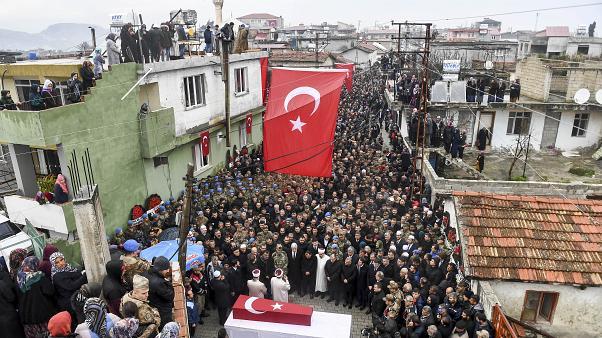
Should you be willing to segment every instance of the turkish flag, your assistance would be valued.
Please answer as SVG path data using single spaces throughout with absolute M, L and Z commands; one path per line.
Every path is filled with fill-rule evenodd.
M 270 91 L 264 122 L 264 170 L 295 175 L 322 177 L 332 177 L 332 157 L 333 145 L 341 88 L 347 72 L 343 70 L 329 69 L 303 69 L 273 68 L 272 73 Z
M 262 91 L 262 103 L 264 106 L 266 102 L 267 92 L 268 69 L 268 57 L 264 57 L 260 58 L 261 75 Z
M 232 310 L 234 319 L 241 319 L 246 320 L 268 322 L 299 325 L 311 326 L 311 319 L 313 312 L 313 308 L 297 304 L 284 302 L 279 302 L 268 299 L 254 297 L 250 297 L 246 295 L 240 295 L 233 306 Z
M 345 85 L 348 93 L 351 93 L 353 82 L 353 77 L 355 65 L 352 63 L 335 63 L 335 68 L 338 69 L 345 69 L 349 71 L 345 80 Z
M 210 151 L 210 136 L 209 131 L 205 131 L 200 134 L 200 142 L 202 146 L 202 155 L 204 156 L 208 156 Z
M 253 117 L 252 113 L 248 113 L 246 117 L 246 132 L 247 134 L 251 134 L 252 130 L 253 122 Z

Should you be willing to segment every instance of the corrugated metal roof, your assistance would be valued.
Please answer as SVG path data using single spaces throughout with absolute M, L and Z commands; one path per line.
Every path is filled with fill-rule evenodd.
M 460 222 L 460 227 L 466 246 L 465 258 L 471 275 L 478 278 L 491 279 L 518 280 L 522 281 L 587 285 L 602 285 L 602 208 L 602 201 L 545 197 L 501 195 L 470 192 L 454 192 L 459 204 L 457 212 Z

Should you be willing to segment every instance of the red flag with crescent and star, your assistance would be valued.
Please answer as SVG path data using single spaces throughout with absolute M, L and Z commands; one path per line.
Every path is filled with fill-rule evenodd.
M 210 151 L 210 136 L 209 131 L 205 131 L 200 134 L 200 142 L 202 146 L 202 155 L 204 156 L 208 156 Z
M 233 318 L 246 320 L 288 324 L 311 326 L 311 319 L 313 312 L 313 308 L 306 306 L 292 303 L 275 301 L 268 299 L 254 297 L 250 297 L 246 295 L 240 295 L 236 301 L 232 308 Z
M 264 122 L 264 170 L 269 171 L 297 175 L 319 177 L 332 177 L 332 159 L 333 145 L 341 89 L 347 74 L 347 70 L 327 69 L 305 69 L 273 68 L 271 80 L 270 91 Z
M 247 134 L 251 134 L 252 130 L 253 122 L 253 115 L 252 113 L 248 113 L 246 117 L 246 132 Z
M 351 93 L 353 82 L 353 77 L 355 66 L 353 63 L 335 63 L 335 68 L 338 69 L 344 69 L 348 70 L 348 73 L 345 82 L 346 89 L 348 93 Z

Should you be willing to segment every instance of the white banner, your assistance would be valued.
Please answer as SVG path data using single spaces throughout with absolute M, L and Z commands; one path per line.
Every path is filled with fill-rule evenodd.
M 444 60 L 443 63 L 443 73 L 459 73 L 460 71 L 460 60 Z

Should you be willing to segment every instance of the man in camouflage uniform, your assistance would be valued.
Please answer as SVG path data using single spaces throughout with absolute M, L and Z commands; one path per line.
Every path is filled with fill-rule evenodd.
M 138 248 L 139 250 L 140 244 L 136 240 L 130 239 L 125 242 L 123 248 L 125 252 L 121 259 L 124 265 L 123 279 L 127 290 L 133 290 L 133 279 L 134 275 L 139 274 L 141 275 L 147 272 L 150 268 L 150 263 L 140 258 Z
M 283 270 L 285 275 L 286 273 L 287 275 L 288 257 L 286 253 L 282 248 L 282 244 L 278 243 L 276 246 L 276 251 L 272 254 L 272 258 L 274 263 L 274 267 L 277 269 L 279 268 Z

